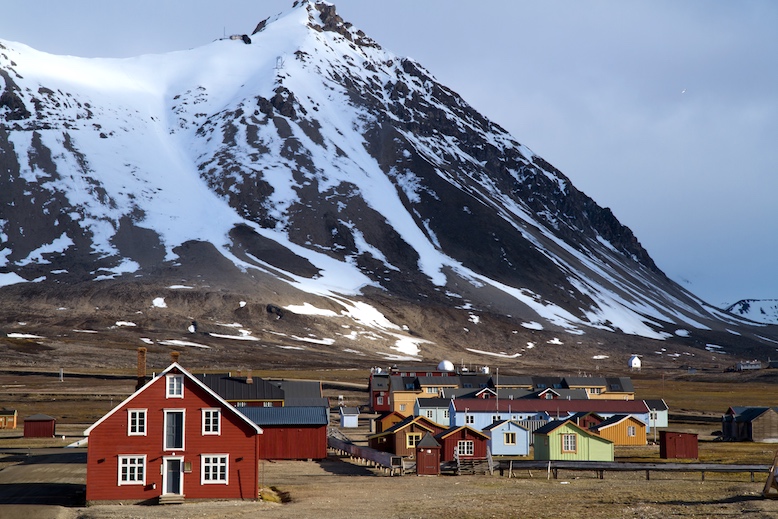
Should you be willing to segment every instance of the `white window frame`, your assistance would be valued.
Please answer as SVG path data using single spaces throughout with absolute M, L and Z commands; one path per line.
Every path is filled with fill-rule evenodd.
M 147 409 L 127 409 L 127 415 L 128 419 L 127 426 L 127 436 L 147 436 L 147 426 L 148 428 L 147 420 L 148 414 Z
M 500 421 L 501 419 L 499 414 L 495 415 L 492 415 L 492 423 L 495 423 Z
M 450 418 L 450 413 L 449 409 L 445 409 L 443 412 L 443 416 L 445 420 L 446 419 Z
M 457 444 L 457 451 L 460 456 L 474 456 L 474 440 L 459 440 Z
M 562 447 L 562 453 L 577 453 L 577 435 L 572 433 L 565 433 L 561 435 Z
M 229 485 L 229 454 L 200 454 L 201 464 L 201 468 L 200 472 L 201 476 L 201 485 L 212 484 L 220 484 Z M 218 477 L 216 478 L 207 479 L 212 473 L 213 469 L 217 469 Z M 219 469 L 224 466 L 223 479 L 221 476 L 221 472 Z M 212 470 L 207 470 L 208 467 Z
M 167 374 L 166 377 L 166 398 L 184 398 L 184 376 L 179 374 Z
M 221 435 L 221 410 L 218 408 L 207 408 L 201 409 L 202 427 L 202 435 Z
M 384 405 L 384 398 L 383 396 L 380 396 L 376 397 L 376 405 Z
M 184 450 L 186 441 L 186 409 L 164 409 L 163 432 L 163 450 L 168 451 Z M 172 413 L 182 413 L 182 443 L 180 447 L 169 447 L 167 444 L 167 432 L 168 416 Z
M 429 409 L 425 411 L 425 414 L 426 418 L 431 419 L 433 419 L 434 415 L 434 410 L 430 409 Z
M 469 414 L 465 416 L 465 424 L 474 424 L 474 415 L 470 414 Z
M 635 437 L 636 435 L 636 426 L 627 426 L 627 436 L 630 437 Z
M 406 408 L 406 404 L 400 404 L 399 407 L 399 411 L 401 412 L 405 412 Z
M 147 455 L 136 454 L 134 455 L 118 455 L 117 486 L 136 485 L 145 485 L 147 472 L 146 467 L 146 463 Z M 128 469 L 126 474 L 122 474 L 124 466 Z M 141 476 L 138 478 L 138 468 L 141 472 Z M 123 475 L 127 475 L 127 479 L 123 479 Z
M 503 433 L 504 435 L 504 444 L 507 445 L 516 445 L 517 443 L 517 434 L 514 432 L 509 432 L 507 431 Z

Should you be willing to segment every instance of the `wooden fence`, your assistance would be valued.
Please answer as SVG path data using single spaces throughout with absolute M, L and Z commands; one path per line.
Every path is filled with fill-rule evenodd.
M 507 470 L 510 478 L 515 471 L 543 470 L 555 479 L 558 479 L 559 471 L 592 471 L 596 473 L 598 478 L 603 479 L 605 472 L 636 472 L 645 471 L 646 480 L 650 480 L 650 472 L 700 472 L 702 481 L 705 481 L 705 473 L 750 473 L 751 481 L 754 482 L 754 473 L 770 473 L 771 465 L 748 465 L 697 463 L 644 463 L 622 462 L 591 462 L 557 461 L 515 460 L 500 460 L 495 468 L 503 476 Z
M 329 448 L 349 457 L 360 463 L 380 469 L 391 476 L 403 474 L 403 458 L 390 453 L 380 451 L 367 447 L 357 445 L 329 435 L 328 442 Z

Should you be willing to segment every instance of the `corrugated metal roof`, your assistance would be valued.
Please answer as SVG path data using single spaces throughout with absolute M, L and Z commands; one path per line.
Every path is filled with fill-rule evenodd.
M 253 422 L 258 425 L 262 426 L 281 425 L 329 425 L 329 420 L 328 409 L 324 407 L 243 407 L 237 409 Z
M 252 377 L 252 383 L 248 383 L 246 377 L 235 377 L 225 374 L 201 374 L 194 377 L 208 387 L 222 398 L 229 401 L 275 400 L 283 401 L 284 397 L 284 391 L 277 386 L 270 383 L 258 377 Z

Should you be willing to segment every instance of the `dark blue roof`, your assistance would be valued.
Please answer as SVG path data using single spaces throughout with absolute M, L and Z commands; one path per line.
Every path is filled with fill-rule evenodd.
M 324 407 L 319 406 L 315 407 L 241 407 L 237 409 L 254 423 L 260 426 L 283 425 L 329 425 L 329 420 L 328 409 Z

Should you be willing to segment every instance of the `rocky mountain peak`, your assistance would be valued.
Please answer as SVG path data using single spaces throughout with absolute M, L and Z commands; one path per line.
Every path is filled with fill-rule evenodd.
M 716 336 L 692 341 L 732 340 L 728 330 L 750 324 L 712 308 L 665 277 L 629 228 L 573 185 L 570 179 L 475 109 L 418 63 L 381 48 L 324 2 L 303 1 L 286 14 L 259 23 L 249 45 L 224 39 L 186 52 L 121 60 L 92 60 L 46 55 L 24 47 L 0 49 L 0 71 L 6 83 L 0 98 L 0 208 L 0 285 L 18 281 L 29 288 L 13 288 L 17 298 L 37 296 L 43 286 L 79 286 L 79 295 L 99 286 L 125 287 L 147 282 L 191 285 L 207 298 L 220 289 L 269 298 L 273 307 L 295 307 L 315 299 L 325 306 L 332 330 L 342 330 L 332 305 L 378 304 L 419 324 L 436 314 L 435 332 L 417 327 L 415 338 L 432 343 L 465 344 L 483 314 L 502 324 L 484 344 L 552 333 L 579 335 L 607 333 L 658 340 L 693 337 L 690 328 Z M 374 318 L 386 338 L 402 334 L 398 325 Z M 760 334 L 742 331 L 737 340 L 761 345 Z

